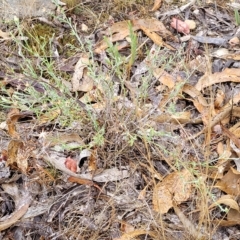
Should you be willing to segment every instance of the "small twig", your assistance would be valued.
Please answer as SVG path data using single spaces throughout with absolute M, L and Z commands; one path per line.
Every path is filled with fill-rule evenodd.
M 232 106 L 231 106 L 229 107 L 228 107 L 222 112 L 215 116 L 213 120 L 209 123 L 210 125 L 211 126 L 206 126 L 198 133 L 190 137 L 189 136 L 187 140 L 192 140 L 201 135 L 202 134 L 206 133 L 206 132 L 217 124 L 221 122 L 224 119 L 229 116 L 232 109 Z
M 17 208 L 5 221 L 1 222 L 0 223 L 0 232 L 10 227 L 14 224 L 21 218 L 22 218 L 27 211 L 32 201 L 32 199 L 30 195 L 24 196 L 23 196 L 19 203 Z
M 70 176 L 68 179 L 68 181 L 75 183 L 77 183 L 83 185 L 93 186 L 96 187 L 101 193 L 102 189 L 100 187 L 91 180 L 85 179 L 78 177 Z
M 193 0 L 188 3 L 184 5 L 179 8 L 166 12 L 162 14 L 157 15 L 160 16 L 170 16 L 179 14 L 189 7 L 194 4 L 196 0 Z

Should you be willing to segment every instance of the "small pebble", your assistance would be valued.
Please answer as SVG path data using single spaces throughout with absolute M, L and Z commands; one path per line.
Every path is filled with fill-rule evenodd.
M 196 28 L 196 22 L 192 20 L 185 20 L 185 22 L 189 27 L 190 30 L 192 30 Z

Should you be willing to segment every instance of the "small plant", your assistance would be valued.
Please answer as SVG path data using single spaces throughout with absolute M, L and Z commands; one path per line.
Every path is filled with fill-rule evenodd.
M 130 77 L 130 72 L 131 68 L 135 61 L 137 56 L 137 43 L 138 43 L 137 39 L 137 35 L 134 33 L 133 28 L 130 22 L 129 23 L 129 28 L 130 36 L 129 34 L 130 40 L 131 52 L 130 59 L 128 63 L 128 80 Z
M 239 26 L 240 24 L 240 17 L 239 12 L 236 8 L 234 11 L 235 21 L 237 26 Z

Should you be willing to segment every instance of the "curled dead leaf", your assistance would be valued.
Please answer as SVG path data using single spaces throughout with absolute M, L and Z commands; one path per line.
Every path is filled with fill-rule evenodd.
M 228 172 L 224 175 L 222 179 L 215 184 L 215 188 L 216 187 L 220 189 L 230 195 L 237 196 L 239 196 L 240 194 L 240 172 L 231 167 Z
M 90 172 L 93 172 L 97 170 L 97 153 L 96 148 L 95 150 L 91 152 L 91 156 L 89 158 L 88 168 Z
M 10 141 L 8 145 L 7 156 L 8 156 L 7 161 L 7 165 L 13 168 L 18 168 L 24 173 L 28 172 L 27 171 L 28 165 L 28 160 L 32 153 L 32 152 L 35 148 L 34 144 L 32 144 L 29 140 L 28 144 L 27 144 L 20 140 L 19 140 L 14 139 Z
M 167 47 L 167 48 L 171 50 L 175 50 L 176 49 L 171 46 L 167 44 L 163 41 L 161 36 L 160 36 L 156 33 L 143 26 L 140 26 L 140 27 L 144 32 L 156 45 L 161 46 Z
M 205 73 L 199 80 L 195 86 L 195 88 L 199 91 L 200 91 L 205 88 L 217 83 L 230 82 L 238 82 L 239 84 L 240 80 L 239 76 L 240 74 L 240 69 L 234 68 L 227 68 L 223 70 L 225 71 L 219 72 L 217 72 L 213 74 Z
M 89 66 L 90 62 L 88 54 L 83 54 L 80 58 L 75 67 L 73 76 L 71 81 L 72 83 L 72 92 L 79 91 L 87 92 L 93 89 L 94 83 L 92 78 L 88 76 L 88 71 L 87 67 Z
M 153 194 L 153 207 L 155 211 L 162 214 L 167 213 L 169 209 L 173 207 L 173 203 L 175 202 L 178 204 L 187 200 L 190 196 L 192 191 L 192 187 L 190 183 L 192 179 L 192 177 L 191 173 L 187 170 L 184 170 L 180 172 L 174 172 L 170 174 L 165 178 L 164 177 L 163 181 L 158 183 L 154 189 Z
M 230 208 L 227 214 L 227 220 L 221 220 L 223 219 L 212 221 L 216 224 L 220 226 L 230 227 L 231 226 L 239 225 L 240 221 L 240 212 L 237 210 Z
M 223 196 L 209 206 L 209 209 L 213 208 L 219 205 L 219 204 L 223 204 L 230 207 L 232 209 L 234 209 L 238 211 L 238 213 L 240 209 L 239 208 L 238 204 L 232 195 L 223 195 Z
M 14 165 L 12 164 L 16 163 L 17 155 L 20 148 L 23 148 L 23 142 L 20 140 L 13 140 L 9 142 L 8 147 L 8 153 L 7 151 L 8 158 L 7 165 Z
M 20 111 L 17 109 L 15 108 L 13 109 L 9 112 L 7 116 L 7 120 L 6 123 L 7 121 L 8 131 L 9 135 L 14 138 L 20 138 L 19 134 L 16 131 L 16 123 L 20 117 Z
M 153 70 L 153 74 L 155 78 L 159 80 L 159 81 L 170 89 L 174 88 L 175 84 L 175 80 L 173 76 L 168 73 L 161 68 L 157 68 Z
M 150 37 L 156 44 L 165 46 L 172 50 L 176 50 L 175 49 L 162 41 L 162 38 L 168 38 L 176 42 L 178 41 L 169 30 L 166 29 L 163 23 L 156 19 L 135 19 L 130 22 L 128 21 L 123 21 L 115 23 L 102 34 L 105 34 L 108 38 L 109 36 L 108 41 L 112 42 L 113 43 L 124 39 L 129 36 L 130 33 L 129 28 L 129 24 L 132 24 L 132 29 L 134 32 L 140 29 L 142 29 L 148 37 Z M 94 52 L 99 54 L 105 50 L 108 46 L 107 40 L 105 39 L 102 40 L 96 44 Z

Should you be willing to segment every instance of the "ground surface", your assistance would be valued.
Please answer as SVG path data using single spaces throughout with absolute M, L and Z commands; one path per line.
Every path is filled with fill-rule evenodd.
M 0 148 L 1 152 L 0 165 L 0 235 L 2 239 L 111 239 L 115 240 L 136 239 L 215 239 L 233 240 L 240 238 L 239 188 L 240 174 L 240 130 L 239 126 L 240 110 L 239 28 L 240 18 L 238 11 L 240 5 L 238 1 L 155 1 L 141 0 L 85 1 L 69 0 L 55 3 L 38 7 L 45 1 L 22 1 L 20 5 L 10 1 L 0 1 L 2 14 L 0 33 Z

